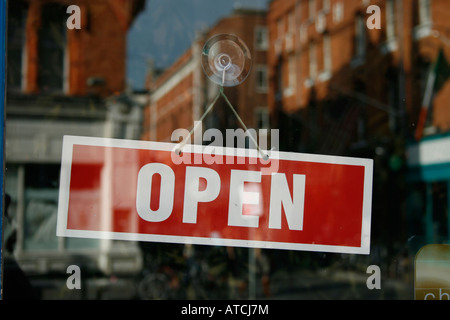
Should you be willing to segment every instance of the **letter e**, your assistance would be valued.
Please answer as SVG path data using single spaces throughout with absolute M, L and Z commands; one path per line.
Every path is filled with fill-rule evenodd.
M 261 183 L 261 173 L 256 171 L 251 171 L 231 170 L 230 183 L 229 209 L 228 224 L 229 226 L 248 227 L 258 228 L 259 222 L 259 215 L 247 215 L 243 214 L 243 205 L 248 204 L 259 205 L 259 201 L 260 194 L 256 192 L 244 192 L 244 185 L 246 182 Z

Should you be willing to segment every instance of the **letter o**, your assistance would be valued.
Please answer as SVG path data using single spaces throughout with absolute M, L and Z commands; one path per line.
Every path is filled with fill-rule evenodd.
M 175 174 L 169 166 L 158 163 L 152 163 L 144 166 L 139 171 L 137 183 L 136 208 L 139 216 L 143 219 L 149 222 L 161 222 L 167 219 L 171 214 L 173 209 L 174 199 Z M 161 178 L 160 196 L 159 207 L 157 210 L 152 210 L 150 206 L 152 187 L 152 179 L 154 174 L 159 174 Z

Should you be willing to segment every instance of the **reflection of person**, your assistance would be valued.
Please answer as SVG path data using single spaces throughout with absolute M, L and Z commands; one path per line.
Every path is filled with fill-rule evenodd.
M 16 242 L 16 236 L 17 232 L 15 228 L 5 239 L 5 248 L 3 278 L 3 292 L 2 297 L 4 300 L 31 299 L 33 298 L 32 293 L 32 288 L 25 274 L 15 260 L 13 256 L 14 247 Z M 11 224 L 12 220 L 8 213 L 8 210 L 11 200 L 10 196 L 6 193 L 5 198 L 4 208 L 5 222 Z
M 247 288 L 247 281 L 243 280 L 239 281 L 238 279 L 244 278 L 244 268 L 241 262 L 242 258 L 237 256 L 239 252 L 235 251 L 240 249 L 238 248 L 230 247 L 226 247 L 227 255 L 227 266 L 231 276 L 231 279 L 228 279 L 229 285 L 233 286 L 234 284 L 231 282 L 236 282 L 239 295 L 242 296 Z M 234 295 L 231 299 L 235 299 Z
M 256 248 L 255 251 L 255 255 L 257 266 L 259 269 L 261 273 L 261 279 L 263 292 L 266 297 L 270 297 L 270 290 L 269 286 L 270 280 L 269 276 L 270 270 L 270 264 L 267 255 L 263 254 L 261 248 Z
M 270 263 L 268 257 L 263 253 L 261 248 L 249 249 L 250 250 L 255 250 L 255 256 L 256 264 L 255 266 L 261 276 L 261 282 L 264 295 L 267 297 L 271 296 L 270 289 Z M 231 247 L 227 247 L 228 267 L 231 273 L 234 278 L 238 278 L 243 276 L 243 264 L 239 264 L 237 255 L 236 248 Z M 247 288 L 247 284 L 244 280 L 239 287 L 239 291 L 241 295 Z

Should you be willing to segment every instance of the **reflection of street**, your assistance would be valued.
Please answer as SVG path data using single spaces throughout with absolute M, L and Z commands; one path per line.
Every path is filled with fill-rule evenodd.
M 354 261 L 359 267 L 355 268 L 337 262 L 325 261 L 321 257 L 304 254 L 300 256 L 307 260 L 312 259 L 310 263 L 323 265 L 318 268 L 302 267 L 300 262 L 285 266 L 287 256 L 270 256 L 275 252 L 269 251 L 256 252 L 251 260 L 250 250 L 246 248 L 168 245 L 158 246 L 147 244 L 142 248 L 145 253 L 145 270 L 142 276 L 137 279 L 137 299 L 151 300 L 158 299 L 193 299 L 197 300 L 226 299 L 241 300 L 256 299 L 296 300 L 411 300 L 414 295 L 412 278 L 409 271 L 389 272 L 387 266 L 381 266 L 381 290 L 367 288 L 367 280 L 370 275 L 366 273 L 366 263 Z
M 150 300 L 159 299 L 193 299 L 197 300 L 226 299 L 250 299 L 259 296 L 270 298 L 270 264 L 267 255 L 257 250 L 251 256 L 249 249 L 232 247 L 212 247 L 208 246 L 184 245 L 141 243 L 144 259 L 144 268 L 142 274 L 136 278 L 136 299 Z M 254 290 L 260 290 L 255 295 Z
M 356 300 L 405 299 L 412 299 L 413 295 L 413 289 L 412 285 L 399 280 L 387 279 L 382 278 L 382 285 L 381 290 L 369 290 L 366 285 L 368 275 L 351 271 L 339 271 L 328 272 L 326 268 L 318 272 L 313 272 L 305 270 L 289 273 L 283 272 L 275 273 L 271 278 L 271 287 L 274 299 L 287 300 L 307 299 L 310 300 Z M 261 296 L 257 296 L 258 299 L 265 299 Z M 261 293 L 261 290 L 256 291 Z

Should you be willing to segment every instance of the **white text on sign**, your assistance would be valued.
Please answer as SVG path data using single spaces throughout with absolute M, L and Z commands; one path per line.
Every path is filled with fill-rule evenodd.
M 162 222 L 169 218 L 173 210 L 175 189 L 175 173 L 169 166 L 159 163 L 150 163 L 141 168 L 138 175 L 137 185 L 136 208 L 139 216 L 147 222 Z M 268 227 L 272 229 L 281 229 L 282 207 L 290 230 L 303 230 L 303 223 L 306 175 L 293 174 L 293 191 L 291 196 L 285 173 L 273 173 L 271 179 L 269 218 Z M 216 171 L 211 168 L 187 166 L 186 170 L 183 215 L 183 223 L 195 224 L 197 220 L 197 207 L 200 202 L 210 202 L 215 200 L 219 194 L 222 187 L 220 176 Z M 257 192 L 244 191 L 244 183 L 261 183 L 261 172 L 253 171 L 231 170 L 231 174 L 229 186 L 229 198 L 228 225 L 232 226 L 257 228 L 259 224 L 259 215 L 243 215 L 243 204 L 259 205 L 261 195 Z M 152 180 L 156 174 L 161 176 L 161 187 L 159 193 L 159 207 L 154 211 L 151 206 Z M 206 182 L 206 187 L 200 191 L 200 182 L 203 178 Z

